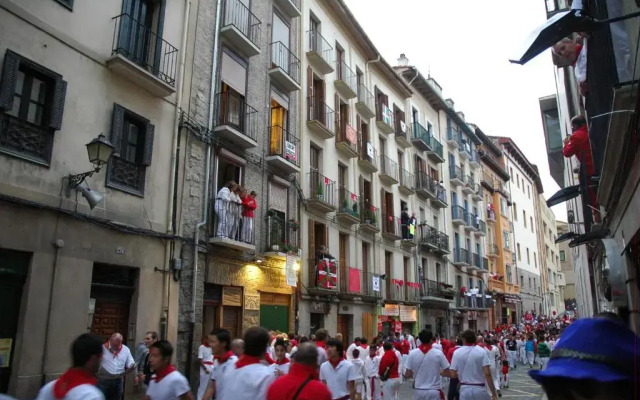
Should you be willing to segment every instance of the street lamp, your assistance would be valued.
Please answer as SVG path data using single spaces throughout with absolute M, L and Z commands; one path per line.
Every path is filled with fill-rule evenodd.
M 93 165 L 95 169 L 79 174 L 70 174 L 68 177 L 68 183 L 66 191 L 67 197 L 70 196 L 71 190 L 75 189 L 82 193 L 89 203 L 91 210 L 102 200 L 104 194 L 93 191 L 87 186 L 80 186 L 85 182 L 86 178 L 91 176 L 95 173 L 99 172 L 104 165 L 107 164 L 111 156 L 114 152 L 114 147 L 108 139 L 102 134 L 101 134 L 86 145 L 89 160 Z

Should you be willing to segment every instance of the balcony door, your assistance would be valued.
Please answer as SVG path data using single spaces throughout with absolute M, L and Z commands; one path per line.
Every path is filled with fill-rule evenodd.
M 469 213 L 469 205 L 468 200 L 465 199 L 464 202 L 464 208 L 465 212 Z
M 363 285 L 362 289 L 363 293 L 372 294 L 369 292 L 369 288 L 372 284 L 371 278 L 369 276 L 369 245 L 368 243 L 362 242 L 362 267 Z
M 452 199 L 452 206 L 455 208 L 458 204 L 458 196 L 456 192 L 452 191 L 451 193 Z
M 120 34 L 118 38 L 118 50 L 126 54 L 127 58 L 144 67 L 157 65 L 157 61 L 159 61 L 160 51 L 162 43 L 155 38 L 162 36 L 162 26 L 158 25 L 154 31 L 154 21 L 160 21 L 160 17 L 154 18 L 154 16 L 162 10 L 162 2 L 158 0 L 124 0 L 122 4 L 122 14 L 120 18 Z M 154 44 L 158 51 L 155 51 L 156 55 L 154 58 Z
M 456 250 L 460 249 L 461 245 L 460 241 L 460 237 L 458 233 L 454 233 L 454 245 Z
M 272 52 L 272 64 L 283 69 L 285 71 L 290 72 L 289 64 L 291 63 L 289 50 L 290 46 L 290 28 L 274 11 L 273 15 L 272 36 L 273 49 Z
M 276 100 L 272 98 L 271 103 L 271 121 L 270 154 L 284 156 L 284 136 L 285 138 L 288 122 L 288 110 Z

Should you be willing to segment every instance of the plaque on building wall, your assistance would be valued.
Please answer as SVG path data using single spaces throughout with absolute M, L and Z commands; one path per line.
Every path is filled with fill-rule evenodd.
M 244 297 L 244 308 L 247 310 L 259 310 L 260 308 L 260 295 L 258 294 L 246 294 Z
M 396 316 L 400 315 L 399 306 L 396 304 L 385 304 L 385 305 L 382 311 L 382 315 L 389 316 Z
M 416 322 L 417 320 L 417 307 L 415 306 L 409 306 L 401 305 L 400 304 L 399 309 L 400 320 L 404 322 Z
M 222 300 L 222 304 L 226 306 L 237 306 L 242 307 L 242 287 L 235 287 L 225 286 L 223 289 Z

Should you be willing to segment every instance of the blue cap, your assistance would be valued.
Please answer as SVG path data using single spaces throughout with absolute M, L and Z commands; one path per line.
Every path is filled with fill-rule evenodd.
M 553 350 L 547 366 L 544 370 L 530 370 L 529 375 L 540 384 L 547 378 L 588 379 L 602 382 L 608 382 L 633 379 L 639 374 L 637 370 L 640 366 L 640 338 L 631 330 L 619 322 L 598 318 L 577 320 L 565 329 Z

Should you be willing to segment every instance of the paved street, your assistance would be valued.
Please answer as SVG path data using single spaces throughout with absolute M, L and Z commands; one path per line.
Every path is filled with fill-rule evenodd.
M 530 369 L 526 366 L 519 366 L 515 371 L 511 371 L 510 378 L 510 387 L 501 389 L 503 396 L 500 398 L 506 400 L 512 399 L 516 400 L 540 400 L 543 393 L 542 388 L 528 376 L 527 371 Z M 412 381 L 407 381 L 402 386 L 400 392 L 400 400 L 406 400 L 413 399 Z

